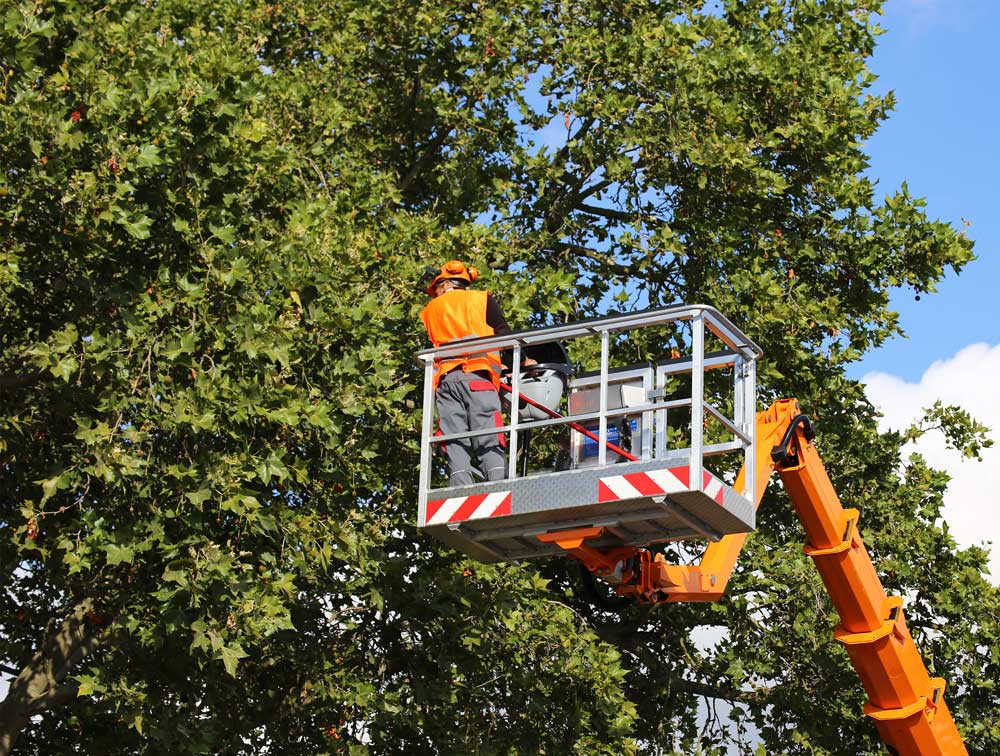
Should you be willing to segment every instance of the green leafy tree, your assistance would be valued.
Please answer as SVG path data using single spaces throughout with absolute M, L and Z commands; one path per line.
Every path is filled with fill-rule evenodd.
M 549 323 L 620 308 L 702 300 L 727 313 L 765 348 L 761 401 L 795 394 L 818 421 L 820 447 L 844 500 L 862 509 L 864 534 L 890 589 L 908 596 L 907 619 L 931 668 L 951 681 L 947 699 L 974 754 L 998 750 L 998 591 L 984 579 L 985 551 L 957 548 L 939 517 L 947 478 L 899 450 L 913 435 L 941 426 L 970 454 L 982 447 L 984 430 L 961 412 L 937 406 L 920 428 L 878 436 L 875 413 L 844 367 L 900 330 L 888 293 L 902 285 L 922 294 L 971 259 L 971 241 L 931 218 L 905 188 L 877 199 L 862 147 L 894 105 L 864 66 L 876 42 L 875 0 L 531 2 L 287 1 L 8 3 L 0 20 L 0 554 L 0 667 L 7 689 L 0 707 L 0 753 L 722 753 L 735 742 L 783 754 L 879 753 L 873 727 L 859 716 L 864 694 L 832 636 L 833 612 L 800 548 L 802 535 L 779 491 L 770 491 L 728 596 L 716 606 L 595 607 L 562 561 L 484 567 L 415 532 L 419 377 L 410 356 L 423 343 L 416 280 L 423 266 L 458 256 L 479 265 L 516 325 Z M 706 625 L 727 629 L 715 648 L 698 652 L 694 640 Z

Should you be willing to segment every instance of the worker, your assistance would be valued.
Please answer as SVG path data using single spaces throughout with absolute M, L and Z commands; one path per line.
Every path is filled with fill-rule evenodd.
M 508 334 L 510 329 L 499 306 L 489 292 L 467 288 L 478 278 L 478 270 L 454 259 L 440 268 L 429 267 L 420 281 L 431 300 L 420 314 L 434 348 L 458 339 Z M 440 433 L 445 435 L 504 426 L 498 390 L 503 365 L 498 352 L 479 352 L 457 357 L 440 359 L 435 362 L 434 387 Z M 506 478 L 505 437 L 503 433 L 492 433 L 446 442 L 445 450 L 449 465 L 449 485 L 468 485 L 480 480 L 494 481 Z

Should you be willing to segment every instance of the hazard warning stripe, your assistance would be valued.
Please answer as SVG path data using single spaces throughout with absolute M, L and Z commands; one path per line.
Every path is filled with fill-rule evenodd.
M 723 485 L 721 481 L 713 476 L 709 472 L 704 472 L 703 490 L 705 494 L 721 505 L 723 502 Z
M 644 472 L 633 473 L 602 478 L 598 482 L 598 502 L 604 502 L 667 494 L 693 490 L 690 480 L 690 469 L 685 466 Z M 719 504 L 723 503 L 724 488 L 722 482 L 704 470 L 701 490 Z
M 428 501 L 427 505 L 425 525 L 432 525 L 450 522 L 458 522 L 489 517 L 508 515 L 511 509 L 511 490 L 492 493 Z

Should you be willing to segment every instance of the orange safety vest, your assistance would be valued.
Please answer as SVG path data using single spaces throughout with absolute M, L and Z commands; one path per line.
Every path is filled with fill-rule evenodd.
M 479 290 L 452 289 L 431 300 L 420 314 L 433 346 L 438 347 L 458 339 L 489 336 L 494 335 L 494 330 L 486 321 L 486 315 L 488 292 Z M 461 366 L 465 372 L 488 371 L 495 385 L 499 386 L 499 378 L 502 367 L 498 352 L 491 352 L 465 357 L 457 357 L 439 360 L 435 364 L 434 386 L 435 391 L 443 375 Z

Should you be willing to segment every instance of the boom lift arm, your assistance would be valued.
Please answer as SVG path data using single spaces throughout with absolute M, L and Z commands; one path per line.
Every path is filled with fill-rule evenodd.
M 901 597 L 886 595 L 858 530 L 859 510 L 843 508 L 814 446 L 808 418 L 800 412 L 796 400 L 781 400 L 757 415 L 757 465 L 755 503 L 758 507 L 771 473 L 777 470 L 806 532 L 805 553 L 812 557 L 841 620 L 833 635 L 844 645 L 869 699 L 864 709 L 892 753 L 898 756 L 968 756 L 943 696 L 945 680 L 930 677 L 905 623 Z M 712 601 L 720 599 L 747 534 L 728 535 L 708 545 L 700 565 L 672 565 L 645 549 L 626 546 L 605 551 L 588 546 L 586 541 L 600 537 L 603 528 L 593 527 L 538 535 L 540 539 L 556 544 L 598 576 L 615 585 L 616 592 L 645 602 Z M 742 489 L 742 470 L 735 487 Z

